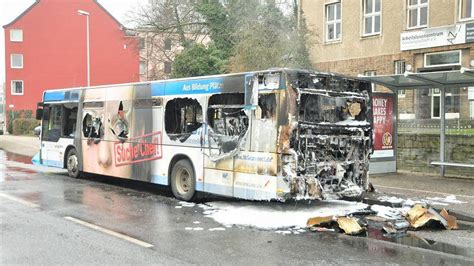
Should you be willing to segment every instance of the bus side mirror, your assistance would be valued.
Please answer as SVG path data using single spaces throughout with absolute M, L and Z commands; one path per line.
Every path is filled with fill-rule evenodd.
M 40 108 L 42 109 L 38 108 L 36 111 L 36 118 L 37 120 L 41 120 L 43 117 L 43 110 L 45 109 Z

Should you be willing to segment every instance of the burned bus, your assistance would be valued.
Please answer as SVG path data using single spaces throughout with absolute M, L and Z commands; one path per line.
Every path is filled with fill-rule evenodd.
M 292 69 L 273 69 L 264 71 L 115 85 L 45 91 L 36 116 L 42 120 L 41 146 L 38 163 L 48 166 L 66 168 L 70 176 L 75 177 L 88 173 L 131 179 L 169 186 L 176 198 L 188 201 L 194 199 L 198 192 L 203 192 L 251 200 L 321 199 L 359 196 L 367 188 L 369 157 L 372 151 L 371 86 L 367 82 L 334 74 Z

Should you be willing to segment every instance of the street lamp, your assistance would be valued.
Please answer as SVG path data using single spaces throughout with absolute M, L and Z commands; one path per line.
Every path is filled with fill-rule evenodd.
M 86 39 L 87 45 L 87 85 L 89 88 L 90 84 L 90 52 L 89 27 L 89 16 L 90 16 L 89 12 L 87 12 L 83 10 L 79 10 L 77 11 L 79 15 L 86 16 L 86 27 L 87 41 Z

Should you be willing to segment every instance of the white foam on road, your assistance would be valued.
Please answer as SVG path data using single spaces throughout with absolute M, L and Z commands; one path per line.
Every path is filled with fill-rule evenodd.
M 450 204 L 460 204 L 467 203 L 456 199 L 458 198 L 454 195 L 449 195 L 444 198 L 440 197 L 427 197 L 423 199 L 405 199 L 397 197 L 391 196 L 386 196 L 378 197 L 379 202 L 380 201 L 387 202 L 395 204 L 400 204 L 403 206 L 412 206 L 415 204 L 419 203 L 432 205 L 436 205 L 447 206 Z
M 369 205 L 358 202 L 352 202 L 337 200 L 332 201 L 318 202 L 315 204 L 300 204 L 296 205 L 286 204 L 278 204 L 272 205 L 249 202 L 211 202 L 206 204 L 199 204 L 198 206 L 204 209 L 205 216 L 211 218 L 217 222 L 226 226 L 234 225 L 251 227 L 268 230 L 295 227 L 302 228 L 306 227 L 307 220 L 312 217 L 317 216 L 344 216 L 353 212 L 367 208 Z
M 182 206 L 181 207 L 186 207 L 191 208 L 195 206 L 197 204 L 190 202 L 181 201 L 178 203 Z M 179 207 L 180 206 L 177 206 L 175 207 Z
M 467 203 L 462 201 L 457 200 L 456 196 L 454 195 L 449 195 L 444 198 L 438 197 L 427 197 L 426 199 L 430 201 L 434 201 L 443 203 L 452 204 L 460 204 Z

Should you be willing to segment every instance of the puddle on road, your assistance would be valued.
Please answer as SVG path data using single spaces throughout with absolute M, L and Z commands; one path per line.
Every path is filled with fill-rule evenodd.
M 367 230 L 367 237 L 373 239 L 385 241 L 400 244 L 406 246 L 415 247 L 449 254 L 456 255 L 464 256 L 470 258 L 474 258 L 474 250 L 461 247 L 446 243 L 434 241 L 417 236 L 416 234 L 411 232 L 398 234 L 393 236 L 388 236 L 378 228 L 370 228 L 370 226 Z
M 23 155 L 17 154 L 11 152 L 5 151 L 0 149 L 0 160 L 3 161 L 11 161 L 18 162 L 26 164 L 32 164 L 32 157 Z

